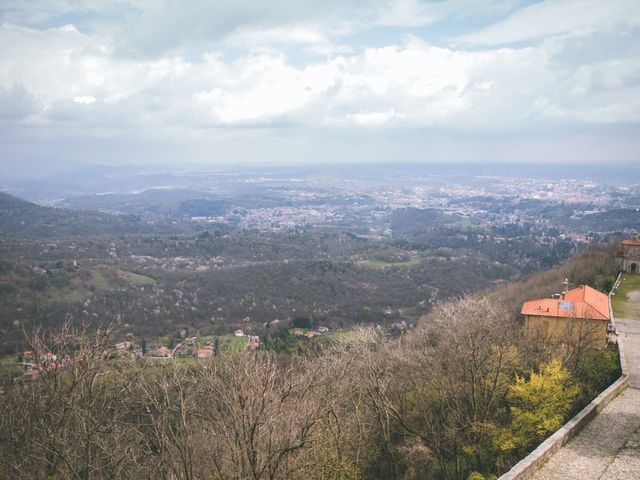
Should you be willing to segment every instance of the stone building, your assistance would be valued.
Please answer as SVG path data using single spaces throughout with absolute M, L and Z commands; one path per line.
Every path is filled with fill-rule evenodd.
M 622 250 L 618 255 L 621 271 L 632 274 L 636 274 L 640 273 L 640 239 L 638 239 L 638 233 L 634 230 L 629 239 L 622 241 Z
M 603 349 L 607 344 L 607 326 L 610 320 L 608 296 L 586 285 L 582 285 L 555 296 L 527 301 L 523 304 L 521 312 L 525 320 L 525 332 L 527 336 L 532 338 L 537 337 L 564 344 L 580 344 Z

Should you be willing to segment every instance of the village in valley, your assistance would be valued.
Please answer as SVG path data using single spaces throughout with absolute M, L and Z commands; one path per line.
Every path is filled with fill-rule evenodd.
M 145 361 L 165 361 L 173 359 L 190 360 L 203 360 L 210 359 L 224 352 L 252 352 L 264 347 L 259 336 L 245 333 L 243 329 L 237 329 L 230 335 L 212 336 L 188 335 L 184 329 L 180 331 L 181 337 L 176 340 L 164 337 L 148 342 L 143 339 L 139 341 L 132 340 L 123 340 L 115 342 L 107 349 L 103 351 L 103 355 L 111 360 L 126 359 Z M 35 380 L 43 371 L 51 369 L 58 369 L 66 367 L 73 359 L 67 355 L 58 355 L 52 352 L 35 350 L 26 350 L 17 354 L 17 360 L 24 370 L 19 376 L 14 377 L 14 381 Z M 317 337 L 326 337 L 333 333 L 325 326 L 319 326 L 315 329 L 305 328 L 292 328 L 287 332 L 292 338 L 308 341 Z
M 546 298 L 527 300 L 522 307 L 521 312 L 526 336 L 561 345 L 568 341 L 583 343 L 590 348 L 604 348 L 617 342 L 617 333 L 612 313 L 610 299 L 618 285 L 616 281 L 609 296 L 587 285 L 571 286 L 566 278 L 561 292 Z M 259 336 L 246 333 L 243 329 L 237 329 L 230 335 L 210 336 L 189 335 L 185 329 L 180 329 L 179 339 L 160 338 L 152 342 L 130 339 L 116 342 L 103 354 L 112 359 L 131 359 L 151 361 L 164 361 L 172 359 L 190 359 L 203 360 L 212 358 L 222 352 L 251 352 L 264 347 Z M 65 367 L 71 359 L 67 357 L 59 357 L 52 352 L 27 350 L 18 354 L 18 360 L 26 370 L 13 380 L 36 379 L 41 372 L 48 369 Z M 635 229 L 629 238 L 620 243 L 620 249 L 616 254 L 616 262 L 621 273 L 635 275 L 640 272 L 640 240 Z M 307 318 L 297 318 L 287 333 L 293 338 L 307 340 L 332 334 L 328 327 L 320 325 L 315 328 L 296 327 L 296 321 L 301 321 L 305 327 L 311 327 Z

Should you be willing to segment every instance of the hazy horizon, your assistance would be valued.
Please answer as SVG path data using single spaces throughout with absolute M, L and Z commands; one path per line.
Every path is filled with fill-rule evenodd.
M 25 169 L 23 165 L 12 169 L 10 164 L 0 164 L 0 191 L 15 192 L 24 186 L 29 189 L 68 184 L 84 184 L 87 189 L 92 185 L 98 190 L 104 180 L 111 182 L 119 178 L 123 181 L 137 178 L 151 181 L 155 178 L 167 180 L 171 183 L 181 178 L 196 178 L 200 175 L 211 176 L 221 175 L 242 176 L 262 175 L 266 177 L 299 178 L 323 176 L 341 179 L 374 178 L 382 180 L 390 175 L 409 178 L 413 175 L 424 177 L 492 177 L 564 180 L 610 181 L 623 184 L 637 184 L 640 180 L 640 163 L 617 163 L 582 165 L 578 168 L 574 163 L 509 163 L 487 162 L 382 162 L 321 163 L 303 164 L 251 164 L 247 165 L 192 163 L 119 164 L 88 164 L 76 163 L 47 167 L 46 162 L 35 169 Z

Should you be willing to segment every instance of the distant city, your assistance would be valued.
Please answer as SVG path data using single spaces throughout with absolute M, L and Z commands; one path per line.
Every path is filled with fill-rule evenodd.
M 217 226 L 235 230 L 257 229 L 261 231 L 282 232 L 307 228 L 332 228 L 374 239 L 391 237 L 393 212 L 399 209 L 433 209 L 469 220 L 469 226 L 484 228 L 514 224 L 530 224 L 537 227 L 552 227 L 576 241 L 588 241 L 595 233 L 626 232 L 623 216 L 618 223 L 611 217 L 595 226 L 590 220 L 609 210 L 636 209 L 640 207 L 640 169 L 632 167 L 618 168 L 565 166 L 516 166 L 440 165 L 389 167 L 376 165 L 366 166 L 299 168 L 254 168 L 244 172 L 239 169 L 169 171 L 159 168 L 135 169 L 100 167 L 38 181 L 19 181 L 2 186 L 2 190 L 43 205 L 85 210 L 94 210 L 117 215 L 135 215 L 146 221 L 196 222 L 204 228 Z

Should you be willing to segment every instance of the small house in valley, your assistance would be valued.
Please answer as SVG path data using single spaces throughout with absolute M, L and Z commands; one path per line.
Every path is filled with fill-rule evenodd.
M 259 336 L 254 336 L 252 335 L 248 337 L 249 339 L 247 344 L 247 348 L 250 350 L 255 350 L 260 348 L 260 340 Z
M 195 354 L 196 358 L 201 359 L 212 358 L 214 355 L 214 347 L 210 345 L 206 345 L 205 347 L 196 349 Z
M 586 285 L 582 285 L 549 298 L 536 299 L 528 301 L 523 304 L 521 313 L 524 317 L 526 335 L 532 337 L 538 336 L 566 344 L 579 342 L 597 348 L 604 348 L 607 344 L 607 326 L 610 320 L 608 296 Z

